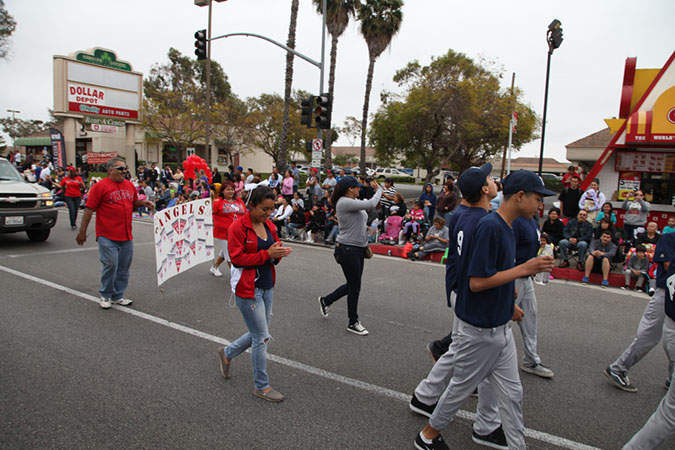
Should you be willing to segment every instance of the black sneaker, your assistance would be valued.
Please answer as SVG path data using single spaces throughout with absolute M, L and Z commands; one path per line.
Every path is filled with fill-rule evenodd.
M 355 323 L 348 325 L 347 330 L 353 333 L 361 336 L 365 336 L 369 334 L 369 332 L 359 323 L 361 322 L 355 322 Z
M 425 443 L 421 436 L 421 431 L 417 436 L 415 442 L 415 448 L 419 450 L 449 450 L 449 448 L 445 442 L 441 435 L 437 436 L 430 444 Z
M 416 413 L 424 416 L 430 418 L 437 404 L 437 403 L 431 405 L 427 405 L 423 403 L 417 398 L 414 393 L 409 403 L 409 409 Z
M 671 383 L 671 379 L 667 379 L 664 385 L 665 389 L 668 390 L 670 389 Z
M 325 303 L 322 296 L 317 299 L 320 305 L 320 310 L 323 317 L 327 317 L 328 316 L 328 312 L 327 311 L 328 307 Z
M 609 365 L 604 371 L 604 374 L 613 382 L 615 386 L 622 390 L 629 392 L 637 392 L 637 388 L 632 385 L 627 375 L 613 371 Z
M 438 360 L 442 355 L 444 353 L 439 353 L 434 343 L 431 343 L 426 346 L 427 351 L 435 364 Z
M 484 436 L 477 434 L 474 430 L 472 433 L 472 440 L 477 444 L 497 449 L 503 449 L 508 450 L 508 445 L 502 426 L 499 426 L 496 430 L 489 434 Z

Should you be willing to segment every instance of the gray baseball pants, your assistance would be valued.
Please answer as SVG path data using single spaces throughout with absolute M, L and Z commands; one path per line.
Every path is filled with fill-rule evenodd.
M 664 306 L 665 296 L 665 290 L 659 287 L 649 302 L 643 314 L 638 327 L 637 334 L 634 340 L 618 359 L 611 365 L 611 369 L 616 372 L 622 373 L 626 373 L 655 347 L 661 341 L 665 312 Z M 673 364 L 669 364 L 669 368 L 668 379 L 672 378 L 673 372 Z
M 624 446 L 624 450 L 642 450 L 653 449 L 659 446 L 671 433 L 675 432 L 675 388 L 671 383 L 671 387 L 660 403 L 655 412 L 648 420 L 641 430 L 636 433 L 628 443 Z M 663 332 L 664 339 L 663 346 L 671 364 L 675 359 L 675 322 L 671 318 L 666 316 L 664 321 Z
M 446 390 L 454 374 L 454 362 L 456 350 L 457 327 L 459 320 L 453 311 L 453 325 L 452 332 L 453 342 L 447 351 L 438 359 L 425 379 L 421 381 L 415 390 L 415 395 L 423 404 L 432 405 L 438 401 Z M 490 383 L 486 380 L 478 386 L 478 402 L 475 421 L 472 429 L 481 436 L 489 435 L 501 425 L 496 395 Z M 450 294 L 453 307 L 456 296 L 454 292 Z
M 521 331 L 524 347 L 524 352 L 523 361 L 525 365 L 534 366 L 541 364 L 541 359 L 537 353 L 537 306 L 532 277 L 523 277 L 515 280 L 515 286 L 517 290 L 518 296 L 515 303 L 523 310 L 525 314 L 522 321 L 518 323 Z
M 488 378 L 498 400 L 500 416 L 509 448 L 526 449 L 522 411 L 523 391 L 519 376 L 517 356 L 512 330 L 509 324 L 493 328 L 477 328 L 457 318 L 457 340 L 451 345 L 455 347 L 454 375 L 439 401 L 429 421 L 429 425 L 436 430 L 441 430 L 448 426 L 460 408 L 482 382 Z

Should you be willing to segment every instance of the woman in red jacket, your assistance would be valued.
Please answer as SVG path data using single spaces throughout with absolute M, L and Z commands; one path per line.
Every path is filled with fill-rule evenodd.
M 291 249 L 282 245 L 277 236 L 274 224 L 268 220 L 274 208 L 275 195 L 272 190 L 264 185 L 253 190 L 249 203 L 250 211 L 231 225 L 228 231 L 228 249 L 233 266 L 231 284 L 238 306 L 249 331 L 228 346 L 218 350 L 221 373 L 227 380 L 232 359 L 250 348 L 255 388 L 253 395 L 272 402 L 282 402 L 285 397 L 270 386 L 269 379 L 266 368 L 266 349 L 270 336 L 268 331 L 273 301 L 273 289 L 275 282 L 275 266 L 283 256 L 291 254 Z
M 214 199 L 213 206 L 214 241 L 217 258 L 210 271 L 214 276 L 218 277 L 223 276 L 218 267 L 226 260 L 228 264 L 231 268 L 230 258 L 228 252 L 228 230 L 234 221 L 246 214 L 247 210 L 245 204 L 239 197 L 235 195 L 235 189 L 234 184 L 230 181 L 225 181 L 221 186 L 220 194 Z

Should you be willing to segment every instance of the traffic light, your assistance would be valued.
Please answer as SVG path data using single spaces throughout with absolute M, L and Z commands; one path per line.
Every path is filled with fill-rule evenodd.
M 316 106 L 315 110 L 316 116 L 315 121 L 318 129 L 330 129 L 331 115 L 331 99 L 327 93 L 324 93 L 317 97 L 316 98 Z
M 196 50 L 195 51 L 195 55 L 197 56 L 197 60 L 203 60 L 207 59 L 207 36 L 205 28 L 204 30 L 198 30 L 194 36 L 196 40 L 195 43 Z
M 310 97 L 302 100 L 301 103 L 301 124 L 307 126 L 307 128 L 312 128 L 312 114 L 314 109 L 314 105 L 315 97 L 311 95 Z
M 551 33 L 551 38 L 550 38 L 552 50 L 557 48 L 560 47 L 561 44 L 563 40 L 563 29 L 560 27 Z

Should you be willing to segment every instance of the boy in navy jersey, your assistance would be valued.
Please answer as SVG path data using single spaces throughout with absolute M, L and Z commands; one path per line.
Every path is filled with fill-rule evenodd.
M 672 419 L 675 415 L 675 388 L 671 388 L 671 383 L 667 383 L 668 391 L 655 412 L 639 432 L 624 446 L 624 450 L 652 449 L 658 447 L 671 433 L 675 432 L 675 424 Z M 663 327 L 663 347 L 668 357 L 671 369 L 675 363 L 675 264 L 675 258 L 669 262 L 669 267 L 664 277 L 666 282 Z
M 605 369 L 604 373 L 618 388 L 628 392 L 636 392 L 637 388 L 633 386 L 627 375 L 628 371 L 653 349 L 661 340 L 665 314 L 664 309 L 664 303 L 667 295 L 666 274 L 669 269 L 670 263 L 675 257 L 675 233 L 667 233 L 662 235 L 657 244 L 654 255 L 653 262 L 658 263 L 656 282 L 656 291 L 646 307 L 639 324 L 636 337 L 630 345 L 617 360 Z M 671 363 L 668 370 L 668 377 L 665 384 L 669 387 L 673 372 L 673 364 Z
M 449 235 L 449 249 L 446 267 L 446 294 L 448 306 L 452 308 L 456 295 L 456 281 L 457 235 L 465 236 L 470 235 L 481 218 L 488 214 L 490 202 L 497 194 L 497 184 L 489 177 L 492 167 L 489 163 L 480 168 L 474 167 L 464 172 L 459 178 L 458 185 L 463 197 L 462 203 L 455 211 L 449 221 L 452 231 Z M 452 333 L 436 343 L 439 349 L 444 346 L 428 376 L 419 383 L 409 404 L 411 410 L 427 417 L 431 416 L 439 400 L 445 391 L 454 373 L 454 362 L 455 346 L 449 345 L 455 337 L 458 321 L 455 315 L 453 322 L 453 329 Z M 497 448 L 507 448 L 506 438 L 501 427 L 496 396 L 491 386 L 486 382 L 480 384 L 476 419 L 473 425 L 472 438 L 477 443 Z
M 453 377 L 433 412 L 427 426 L 417 436 L 415 446 L 421 450 L 448 449 L 439 432 L 450 423 L 461 406 L 486 378 L 490 381 L 500 405 L 501 419 L 509 448 L 525 448 L 524 429 L 522 417 L 522 387 L 519 378 L 517 356 L 509 320 L 521 320 L 523 313 L 515 307 L 514 279 L 552 270 L 554 262 L 552 257 L 533 258 L 515 267 L 515 240 L 510 224 L 518 217 L 533 217 L 541 205 L 543 196 L 556 195 L 544 187 L 543 181 L 533 172 L 521 170 L 513 173 L 503 180 L 504 201 L 496 213 L 485 215 L 471 233 L 462 224 L 470 219 L 466 210 L 456 225 L 457 267 L 457 296 L 455 311 L 458 320 Z

